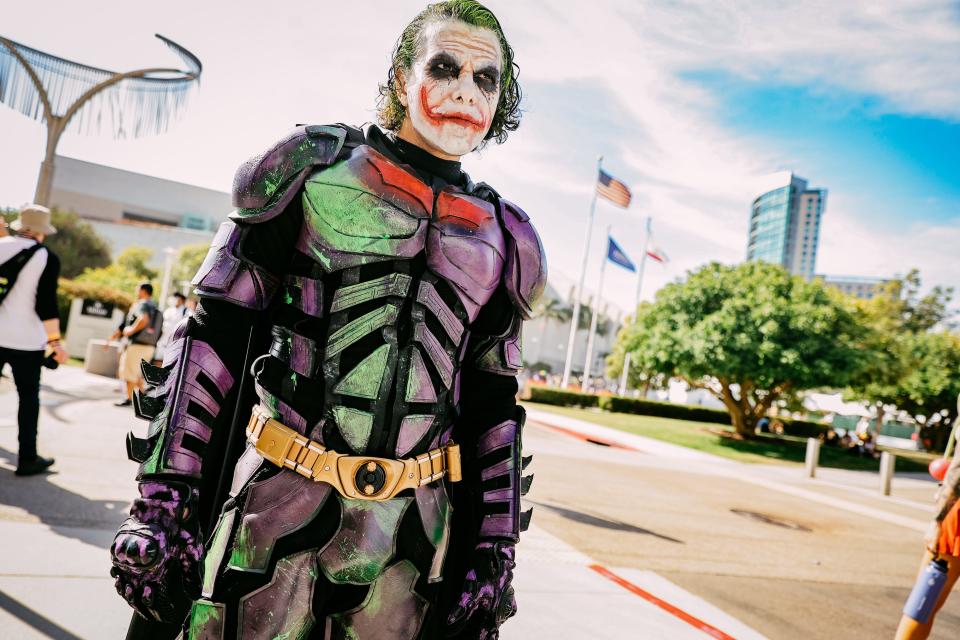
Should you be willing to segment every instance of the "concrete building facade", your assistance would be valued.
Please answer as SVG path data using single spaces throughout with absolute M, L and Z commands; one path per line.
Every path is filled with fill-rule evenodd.
M 537 368 L 545 366 L 555 375 L 563 372 L 570 327 L 570 320 L 562 321 L 542 315 L 524 323 L 523 332 L 523 355 L 524 365 L 532 370 L 535 364 Z M 605 310 L 601 304 L 601 312 L 607 319 L 605 331 L 596 335 L 594 347 L 593 362 L 590 367 L 594 377 L 602 377 L 606 369 L 605 357 L 613 350 L 617 335 L 621 327 L 619 310 L 609 305 Z M 583 374 L 588 338 L 588 329 L 578 329 L 573 349 L 572 368 L 575 375 Z M 564 283 L 552 279 L 547 285 L 542 299 L 542 305 L 553 299 L 568 309 L 572 308 L 570 295 L 562 296 L 559 292 Z M 563 287 L 563 291 L 571 291 L 572 287 Z M 588 300 L 586 304 L 593 308 L 592 300 Z
M 821 274 L 816 277 L 822 280 L 825 286 L 836 289 L 847 295 L 860 299 L 867 300 L 871 299 L 880 293 L 884 284 L 890 282 L 890 279 L 854 276 L 839 276 L 825 275 Z
M 92 225 L 110 244 L 113 257 L 132 245 L 154 249 L 151 266 L 158 267 L 163 263 L 165 248 L 178 249 L 186 245 L 210 242 L 216 229 L 232 209 L 229 193 L 159 178 L 58 155 L 51 194 L 51 205 L 65 211 L 73 211 Z

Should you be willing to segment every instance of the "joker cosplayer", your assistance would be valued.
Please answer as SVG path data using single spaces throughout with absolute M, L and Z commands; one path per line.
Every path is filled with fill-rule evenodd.
M 546 268 L 541 244 L 525 212 L 461 171 L 459 159 L 491 139 L 501 142 L 518 126 L 520 93 L 512 51 L 494 14 L 473 0 L 453 0 L 430 5 L 402 32 L 382 94 L 378 127 L 302 126 L 239 169 L 234 186 L 235 213 L 223 224 L 194 282 L 201 301 L 195 316 L 178 325 L 162 368 L 145 367 L 151 391 L 137 399 L 137 412 L 151 421 L 147 439 L 128 438 L 129 455 L 139 462 L 139 497 L 111 547 L 117 589 L 145 619 L 183 624 L 183 638 L 411 640 L 415 638 L 497 638 L 499 625 L 516 611 L 511 579 L 515 545 L 530 516 L 518 507 L 531 479 L 520 475 L 529 460 L 521 457 L 522 410 L 515 405 L 521 328 L 545 286 Z M 229 435 L 236 407 L 243 413 L 247 445 L 241 456 L 230 456 Z M 226 465 L 233 477 L 218 498 L 217 479 Z M 245 403 L 243 387 L 248 376 L 257 396 Z M 204 513 L 220 514 L 212 532 L 206 530 Z

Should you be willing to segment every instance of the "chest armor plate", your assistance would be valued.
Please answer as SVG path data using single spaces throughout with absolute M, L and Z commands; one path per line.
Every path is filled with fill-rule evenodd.
M 436 195 L 430 187 L 367 145 L 355 149 L 349 158 L 315 174 L 306 181 L 304 192 L 305 225 L 297 246 L 301 251 L 314 257 L 328 273 L 379 262 L 413 258 L 424 252 L 429 269 L 456 288 L 471 321 L 496 288 L 502 273 L 505 255 L 505 242 L 493 206 L 487 201 L 467 195 L 454 187 L 447 187 Z
M 443 442 L 457 401 L 459 372 L 464 355 L 469 326 L 500 283 L 506 255 L 504 236 L 493 205 L 451 186 L 435 193 L 429 186 L 370 147 L 360 146 L 346 159 L 311 176 L 304 185 L 304 222 L 297 249 L 315 260 L 324 272 L 325 312 L 328 322 L 323 335 L 311 336 L 317 355 L 317 378 L 322 375 L 326 414 L 333 426 L 325 428 L 331 444 L 357 453 L 403 457 L 420 453 Z

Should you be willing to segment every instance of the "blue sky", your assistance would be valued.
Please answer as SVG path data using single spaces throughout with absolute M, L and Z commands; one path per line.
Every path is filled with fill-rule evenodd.
M 687 78 L 706 89 L 720 101 L 715 115 L 719 121 L 743 137 L 779 147 L 784 157 L 790 160 L 782 169 L 792 168 L 811 181 L 811 186 L 822 186 L 854 196 L 861 210 L 854 212 L 862 221 L 891 229 L 901 228 L 904 216 L 937 222 L 957 222 L 960 215 L 960 120 L 894 113 L 876 97 L 818 85 L 785 85 L 773 80 L 745 80 L 727 72 L 686 73 Z
M 489 0 L 515 50 L 526 98 L 524 122 L 507 142 L 464 159 L 469 172 L 524 208 L 540 229 L 556 289 L 566 294 L 578 272 L 598 154 L 606 170 L 630 185 L 635 201 L 628 211 L 599 203 L 587 283 L 597 280 L 607 224 L 628 256 L 639 256 L 644 218 L 652 216 L 656 242 L 672 260 L 646 269 L 645 296 L 708 261 L 735 263 L 744 258 L 750 205 L 767 175 L 787 168 L 829 190 L 817 270 L 833 274 L 888 276 L 919 267 L 928 284 L 960 284 L 960 128 L 960 11 L 955 0 L 806 0 L 801 4 L 744 0 L 565 0 L 516 2 Z M 169 0 L 159 12 L 118 0 L 91 3 L 51 0 L 42 6 L 21 3 L 6 11 L 0 33 L 25 44 L 92 65 L 123 70 L 177 61 L 152 35 L 161 32 L 196 53 L 204 63 L 202 82 L 180 120 L 163 136 L 123 141 L 66 133 L 59 148 L 63 155 L 228 191 L 236 166 L 277 140 L 292 124 L 373 121 L 377 83 L 385 76 L 391 48 L 404 24 L 426 3 L 422 0 L 361 0 L 333 3 L 287 0 L 265 12 L 261 0 Z M 0 205 L 16 206 L 32 197 L 43 146 L 43 125 L 0 106 Z M 609 269 L 604 299 L 623 310 L 631 306 L 636 282 L 625 270 Z

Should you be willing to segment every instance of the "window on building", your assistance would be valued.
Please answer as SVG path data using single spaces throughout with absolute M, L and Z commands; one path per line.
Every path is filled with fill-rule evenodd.
M 122 214 L 122 219 L 127 221 L 134 222 L 148 223 L 174 227 L 178 227 L 180 222 L 148 215 L 124 211 Z

